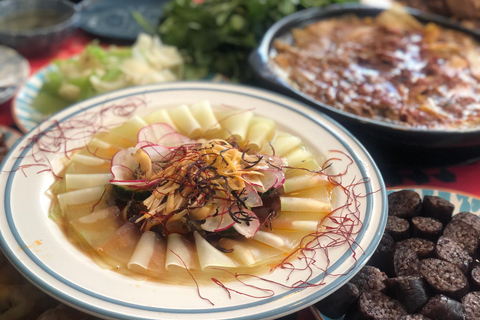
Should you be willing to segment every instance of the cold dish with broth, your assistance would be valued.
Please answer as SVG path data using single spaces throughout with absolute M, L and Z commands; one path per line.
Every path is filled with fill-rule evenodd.
M 161 109 L 143 117 L 135 115 L 125 123 L 109 130 L 95 133 L 86 146 L 75 151 L 65 159 L 65 167 L 51 187 L 52 205 L 49 216 L 63 228 L 70 239 L 101 265 L 126 274 L 150 276 L 162 282 L 181 284 L 186 269 L 196 281 L 211 281 L 213 273 L 217 282 L 222 280 L 218 268 L 257 274 L 288 265 L 289 259 L 300 256 L 318 245 L 318 239 L 336 227 L 323 228 L 323 222 L 333 211 L 334 188 L 341 187 L 341 173 L 333 174 L 329 170 L 332 159 L 324 160 L 312 154 L 299 137 L 277 129 L 273 120 L 257 115 L 252 111 L 225 106 L 212 106 L 207 100 L 193 104 Z M 353 212 L 348 221 L 359 220 Z M 344 233 L 345 238 L 353 237 Z

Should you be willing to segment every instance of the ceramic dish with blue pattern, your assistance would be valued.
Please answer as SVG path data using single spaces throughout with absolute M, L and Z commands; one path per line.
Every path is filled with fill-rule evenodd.
M 5 253 L 18 270 L 46 292 L 64 302 L 89 313 L 107 318 L 143 319 L 272 319 L 298 311 L 329 295 L 346 282 L 365 264 L 378 245 L 386 223 L 387 200 L 385 187 L 378 169 L 369 155 L 356 139 L 334 121 L 314 109 L 272 92 L 237 85 L 200 82 L 179 82 L 129 88 L 85 100 L 52 116 L 26 135 L 4 161 L 0 176 L 0 192 L 4 198 L 0 218 L 0 242 Z M 196 283 L 193 278 L 188 285 L 171 284 L 132 277 L 109 269 L 102 268 L 70 242 L 56 223 L 49 218 L 50 198 L 45 194 L 68 159 L 68 151 L 83 147 L 98 130 L 115 127 L 127 123 L 135 126 L 144 115 L 165 111 L 170 107 L 185 104 L 189 105 L 206 99 L 213 105 L 233 106 L 242 110 L 252 110 L 256 115 L 273 120 L 278 129 L 299 137 L 312 153 L 332 161 L 327 171 L 341 175 L 340 187 L 333 190 L 332 205 L 340 216 L 344 210 L 356 218 L 348 242 L 337 242 L 337 235 L 319 239 L 319 243 L 328 242 L 327 251 L 310 250 L 316 257 L 289 260 L 291 268 L 278 268 L 268 273 L 227 282 Z M 309 268 L 301 269 L 303 261 L 308 261 Z M 185 279 L 190 279 L 189 273 L 185 272 Z M 30 201 L 23 201 L 27 193 Z
M 40 90 L 45 80 L 45 78 L 50 71 L 54 70 L 55 66 L 51 64 L 34 74 L 21 86 L 12 102 L 11 112 L 15 123 L 20 130 L 25 133 L 31 130 L 46 118 L 46 116 L 35 109 L 31 104 Z

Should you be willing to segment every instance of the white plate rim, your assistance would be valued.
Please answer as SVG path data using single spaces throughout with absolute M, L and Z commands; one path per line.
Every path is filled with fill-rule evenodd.
M 381 174 L 366 150 L 344 129 L 334 121 L 310 107 L 301 104 L 289 98 L 264 90 L 243 86 L 227 84 L 216 84 L 200 82 L 184 82 L 158 85 L 153 85 L 137 87 L 110 93 L 101 97 L 95 97 L 81 102 L 69 108 L 64 110 L 52 117 L 61 121 L 81 112 L 85 109 L 93 108 L 96 104 L 90 103 L 95 100 L 99 103 L 138 94 L 140 92 L 144 94 L 150 91 L 160 90 L 175 91 L 189 89 L 231 92 L 273 101 L 278 104 L 279 100 L 290 109 L 303 115 L 321 126 L 327 123 L 333 124 L 340 131 L 333 133 L 337 139 L 343 140 L 338 136 L 339 132 L 354 141 L 357 152 L 361 152 L 365 159 L 354 159 L 362 170 L 362 175 L 368 171 L 374 173 L 377 180 L 373 182 L 380 187 L 379 196 L 382 200 L 381 210 L 385 211 L 386 201 L 385 187 L 381 178 Z M 111 314 L 103 309 L 98 309 L 89 305 L 82 305 L 81 301 L 64 295 L 44 280 L 39 278 L 24 267 L 24 263 L 17 260 L 11 248 L 2 234 L 0 241 L 8 256 L 17 268 L 39 286 L 43 287 L 65 302 L 79 306 L 87 311 L 102 314 L 106 316 L 119 316 L 118 312 Z M 289 313 L 307 306 L 319 299 L 319 295 L 291 303 L 281 308 L 283 310 L 269 310 L 257 315 L 263 318 L 276 316 Z M 356 270 L 366 262 L 366 258 L 372 254 L 378 243 L 386 222 L 386 216 L 381 216 L 378 227 L 374 231 L 376 238 L 368 248 L 364 248 L 365 254 L 358 258 Z M 15 232 L 15 226 L 12 218 L 10 198 L 10 189 L 5 194 L 5 208 L 3 208 L 7 215 L 8 227 L 13 227 Z M 325 296 L 332 292 L 340 284 L 336 284 L 324 289 L 321 296 Z M 16 172 L 10 172 L 7 179 L 7 184 L 10 188 Z M 42 264 L 35 256 L 27 251 L 29 258 L 37 264 Z M 26 245 L 17 233 L 15 238 L 21 247 Z M 344 283 L 355 273 L 351 272 L 341 279 Z M 367 211 L 371 209 L 372 199 L 369 195 Z M 341 141 L 348 150 L 353 151 L 352 146 L 346 145 L 346 141 Z M 268 298 L 259 302 L 253 303 L 253 305 L 263 305 Z M 362 230 L 358 237 L 360 242 L 366 230 Z M 314 118 L 306 114 L 306 110 L 314 114 Z M 22 141 L 29 138 L 34 133 L 29 133 Z M 245 317 L 236 315 L 235 319 L 242 319 Z M 16 159 L 15 166 L 19 163 L 20 159 Z M 223 312 L 231 312 L 228 307 Z M 331 266 L 335 269 L 338 265 L 334 264 Z M 282 297 L 275 296 L 274 301 Z M 2 166 L 2 173 L 4 168 L 5 162 Z M 195 313 L 202 310 L 194 310 Z M 160 311 L 153 308 L 153 311 Z M 288 296 L 291 292 L 283 296 Z

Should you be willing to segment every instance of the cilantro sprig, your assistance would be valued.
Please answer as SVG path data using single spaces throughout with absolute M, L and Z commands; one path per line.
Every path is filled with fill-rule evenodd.
M 326 5 L 336 2 L 346 2 L 352 0 L 171 0 L 164 7 L 162 20 L 159 27 L 160 36 L 165 43 L 176 46 L 181 50 L 186 60 L 186 71 L 185 78 L 190 79 L 200 79 L 211 73 L 219 73 L 235 80 L 242 81 L 250 78 L 251 74 L 247 64 L 248 56 L 271 25 L 283 17 L 302 9 Z

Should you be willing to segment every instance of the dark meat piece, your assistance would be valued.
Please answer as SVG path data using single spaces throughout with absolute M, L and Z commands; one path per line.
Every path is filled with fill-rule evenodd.
M 347 309 L 356 302 L 360 294 L 358 288 L 352 283 L 348 283 L 343 286 L 330 295 L 315 304 L 318 310 L 327 316 L 334 319 L 339 318 L 344 315 Z
M 417 255 L 419 259 L 434 257 L 435 253 L 435 243 L 432 241 L 426 239 L 418 238 L 410 238 L 396 243 L 396 246 L 408 245 L 409 246 L 414 250 Z
M 418 215 L 419 211 L 421 207 L 422 203 L 421 197 L 415 192 L 411 190 L 402 190 L 395 192 L 388 195 L 388 215 L 396 216 L 402 218 L 408 219 Z
M 345 320 L 361 319 L 362 320 L 397 320 L 402 316 L 407 314 L 406 310 L 403 307 L 398 301 L 391 298 L 380 292 L 372 291 L 362 293 L 357 303 L 357 308 L 352 308 L 345 316 Z
M 432 320 L 420 314 L 410 314 L 408 315 L 403 316 L 398 320 Z
M 142 212 L 148 212 L 148 208 L 142 203 L 144 202 L 133 200 L 129 200 L 131 201 L 128 201 L 126 206 L 123 211 L 123 217 L 125 221 L 129 221 L 130 222 L 135 223 L 136 220 L 143 215 Z
M 455 241 L 447 237 L 442 236 L 438 239 L 437 244 L 435 249 L 436 257 L 443 260 L 450 262 L 459 268 L 465 275 L 468 271 L 470 263 L 472 263 L 473 260 L 466 250 L 465 250 Z
M 429 300 L 420 313 L 425 316 L 433 320 L 465 320 L 465 315 L 464 308 L 461 303 L 446 296 L 442 295 L 436 295 Z
M 443 294 L 454 299 L 460 300 L 469 290 L 469 284 L 466 277 L 461 270 L 451 263 L 446 261 L 434 258 L 430 258 L 420 261 L 420 265 L 419 270 L 421 274 L 432 288 L 438 293 Z
M 406 276 L 404 277 L 399 277 L 386 279 L 385 283 L 387 287 L 387 294 L 391 297 L 399 301 L 405 308 L 408 313 L 413 313 L 421 309 L 428 301 L 430 297 L 427 285 L 424 279 L 420 276 Z
M 402 245 L 396 245 L 394 250 L 393 259 L 393 263 L 394 273 L 396 277 L 402 276 L 415 275 L 419 274 L 419 266 L 420 262 L 417 255 L 411 245 L 403 243 Z
M 476 291 L 477 292 L 471 292 L 464 296 L 462 300 L 462 304 L 465 310 L 465 320 L 476 320 L 480 319 L 480 292 Z
M 446 200 L 440 197 L 436 196 L 429 196 L 424 196 L 421 211 L 421 215 L 434 218 L 440 221 L 445 225 L 452 219 L 452 215 L 455 208 L 453 204 Z
M 441 236 L 443 229 L 443 224 L 438 220 L 434 218 L 418 216 L 411 219 L 411 224 L 412 236 L 426 239 L 430 240 L 435 241 Z
M 477 264 L 471 269 L 469 279 L 472 289 L 476 290 L 480 290 L 480 265 Z
M 391 269 L 391 263 L 395 243 L 392 237 L 388 233 L 384 233 L 380 242 L 372 256 L 367 263 L 372 266 L 376 267 L 382 271 L 388 273 L 389 269 Z
M 452 220 L 460 220 L 470 225 L 475 228 L 479 233 L 480 231 L 480 217 L 470 212 L 460 212 L 460 213 L 453 215 Z
M 408 238 L 410 229 L 410 224 L 406 219 L 400 218 L 396 216 L 388 216 L 387 223 L 386 222 L 385 232 L 386 232 L 391 235 L 395 242 L 396 241 L 400 241 L 405 239 Z
M 279 195 L 277 190 L 268 191 L 268 194 L 262 194 L 262 206 L 251 208 L 259 219 L 261 224 L 263 224 L 267 227 L 271 227 L 270 222 L 271 224 L 271 219 L 275 218 L 278 214 L 281 208 L 280 199 Z
M 479 244 L 479 232 L 476 231 L 474 227 L 460 220 L 454 220 L 447 224 L 444 230 L 444 236 L 452 239 L 455 241 L 471 255 L 473 256 L 476 252 L 478 248 Z
M 377 268 L 372 266 L 366 265 L 350 280 L 350 283 L 353 283 L 358 289 L 361 293 L 368 291 L 384 291 L 385 287 L 384 280 L 388 278 L 386 274 L 382 271 Z

